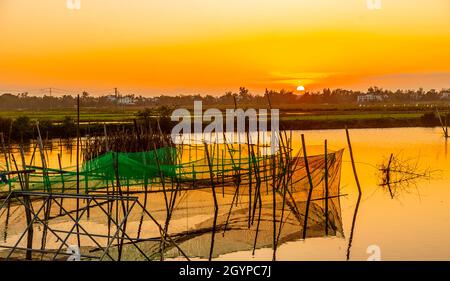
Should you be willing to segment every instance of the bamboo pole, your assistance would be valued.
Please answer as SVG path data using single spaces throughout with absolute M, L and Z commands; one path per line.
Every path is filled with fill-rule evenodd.
M 165 224 L 164 231 L 164 241 L 168 240 L 167 239 L 167 235 L 171 218 L 172 218 L 173 210 L 174 210 L 177 196 L 180 186 L 178 179 L 176 181 L 176 188 L 174 189 L 173 187 L 174 183 L 173 178 L 171 178 L 171 182 L 172 186 L 171 191 L 170 202 L 168 211 Z M 175 156 L 170 153 L 169 157 L 171 165 L 175 165 Z M 165 243 L 162 248 L 165 249 Z
M 146 173 L 144 171 L 144 203 L 143 208 L 145 209 L 147 208 L 148 192 L 148 178 Z M 141 230 L 143 222 L 144 217 L 144 213 L 143 211 L 138 229 L 137 237 L 138 239 L 140 238 Z M 147 164 L 145 154 L 143 154 L 143 162 L 144 166 Z
M 157 165 L 157 167 L 161 182 L 163 190 L 165 203 L 166 211 L 168 214 L 169 210 L 169 205 L 166 191 L 165 182 L 165 178 L 164 174 L 161 169 L 160 164 L 160 163 L 157 151 L 156 146 L 157 145 L 153 144 L 153 148 L 155 156 L 155 160 Z
M 255 152 L 254 151 L 253 146 L 252 148 L 251 155 L 252 157 L 253 167 L 255 175 L 256 183 L 255 193 L 255 197 L 252 215 L 252 220 L 251 224 L 253 225 L 256 211 L 257 203 L 258 205 L 258 200 L 261 200 L 260 192 L 261 186 L 261 178 L 260 173 L 259 164 L 256 160 Z
M 445 138 L 449 138 L 448 131 L 445 123 L 445 126 L 442 120 L 441 116 L 437 107 L 435 107 L 437 115 L 441 125 L 441 127 L 443 131 L 444 135 Z
M 32 246 L 33 232 L 32 227 L 27 230 L 27 244 L 26 259 L 31 261 L 32 257 Z M 17 171 L 18 175 L 18 177 L 21 188 L 22 191 L 27 190 L 28 190 L 28 187 L 25 187 L 25 183 L 26 179 L 22 177 L 15 159 L 14 154 L 11 154 L 11 158 Z M 29 197 L 24 195 L 25 212 L 27 221 L 27 224 L 29 224 L 31 220 L 31 215 L 29 209 L 26 207 L 29 207 L 29 201 L 25 199 L 25 197 Z M 25 178 L 29 175 L 25 172 L 23 175 Z
M 119 169 L 119 161 L 118 152 L 116 152 L 112 155 L 115 155 L 114 162 L 114 168 L 115 172 L 116 184 L 119 196 L 119 197 L 123 198 L 122 187 L 120 182 Z M 123 246 L 123 244 L 125 236 L 126 230 L 127 222 L 125 219 L 121 233 L 121 237 L 120 239 L 117 235 L 119 247 L 118 248 L 118 261 L 120 261 L 122 256 Z M 124 218 L 128 216 L 126 206 L 125 208 L 125 203 L 123 199 L 120 200 L 120 201 Z M 116 215 L 118 215 L 118 211 L 116 208 Z M 118 205 L 118 203 L 115 204 Z
M 248 182 L 249 180 L 248 187 L 248 200 L 249 198 L 248 207 L 248 228 L 250 229 L 251 224 L 252 204 L 252 173 L 251 169 L 252 165 L 250 150 L 251 148 L 250 140 L 249 131 L 247 131 L 247 140 L 248 160 L 248 168 L 247 166 L 248 172 Z
M 351 231 L 350 233 L 349 242 L 347 250 L 347 260 L 351 259 L 350 258 L 350 253 L 353 239 L 354 231 L 355 226 L 358 212 L 361 199 L 362 195 L 362 192 L 361 188 L 356 169 L 353 153 L 348 129 L 347 127 L 345 128 L 349 150 L 352 166 L 354 176 L 355 180 L 358 190 L 358 197 L 352 221 Z
M 261 218 L 262 208 L 262 204 L 261 191 L 259 187 L 258 190 L 258 207 L 259 207 L 257 223 L 255 236 L 253 248 L 252 255 L 256 254 L 255 253 L 257 243 L 258 235 L 260 227 Z
M 275 161 L 276 157 L 274 154 L 272 157 L 272 208 L 272 221 L 273 239 L 272 243 L 273 254 L 273 258 L 272 256 L 273 261 L 276 261 L 277 239 L 276 230 L 276 193 L 275 176 L 275 172 L 276 166 Z
M 302 133 L 301 137 L 303 150 L 305 166 L 306 171 L 310 189 L 309 187 L 308 198 L 306 204 L 305 217 L 303 229 L 303 239 L 306 239 L 308 222 L 309 211 L 310 205 L 313 189 L 313 184 L 308 161 L 306 147 L 304 135 Z
M 213 260 L 212 259 L 214 247 L 216 228 L 216 226 L 218 214 L 218 205 L 213 176 L 213 173 L 210 160 L 207 144 L 206 143 L 204 144 L 208 163 L 210 176 L 211 185 L 214 203 L 214 216 L 212 234 L 210 250 L 209 257 L 209 261 Z
M 289 177 L 290 169 L 289 165 L 290 167 L 289 147 L 286 149 L 284 145 L 284 143 L 282 147 L 283 147 L 285 151 L 285 157 L 286 157 L 285 161 L 280 161 L 280 163 L 283 173 L 280 174 L 282 180 L 280 180 L 280 184 L 282 188 L 282 206 L 279 229 L 277 237 L 277 241 L 279 241 L 282 229 L 284 217 L 286 201 L 286 196 L 288 189 L 288 184 L 290 176 Z M 281 158 L 283 154 L 280 154 Z
M 60 173 L 62 187 L 62 191 L 60 192 L 64 193 L 65 191 L 65 183 L 62 168 L 61 154 L 59 152 L 58 154 L 58 160 L 59 168 L 61 172 Z M 62 215 L 63 198 L 61 196 L 60 203 L 61 207 L 60 208 L 60 215 Z
M 1 144 L 2 142 L 2 148 L 5 160 L 5 164 L 6 172 L 8 173 L 10 170 L 8 156 L 8 152 L 6 148 L 4 137 L 4 135 L 2 131 L 0 134 Z M 10 177 L 7 173 L 7 179 L 9 188 L 9 192 L 10 192 L 12 188 L 11 179 L 10 181 Z
M 327 140 L 325 140 L 324 148 L 325 150 L 324 155 L 325 169 L 324 174 L 325 194 L 325 235 L 328 236 L 329 213 L 329 207 L 328 203 L 329 199 L 329 195 L 328 176 L 328 147 Z
M 80 193 L 80 177 L 79 172 L 80 174 L 79 167 L 80 145 L 80 97 L 81 96 L 77 95 L 77 122 L 76 133 L 77 137 L 76 148 L 76 194 L 79 195 Z M 79 220 L 79 216 L 80 202 L 78 197 L 77 196 L 76 203 L 76 218 L 77 222 Z M 76 227 L 77 235 L 77 244 L 79 248 L 81 247 L 80 234 L 78 223 Z
M 385 174 L 386 172 L 386 176 L 385 181 L 387 186 L 390 193 L 391 198 L 393 199 L 394 197 L 394 195 L 390 185 L 390 172 L 391 172 L 390 168 L 393 158 L 393 153 L 391 153 L 387 168 L 386 169 Z
M 33 153 L 31 155 L 30 160 L 30 164 L 29 164 L 30 166 L 35 164 L 35 157 L 37 149 L 38 144 L 36 142 L 33 149 Z
M 166 211 L 166 222 L 170 215 L 169 204 L 167 196 L 167 193 L 165 185 L 165 178 L 164 174 L 161 169 L 156 147 L 155 143 L 153 143 L 153 147 L 155 156 L 155 159 L 161 183 L 163 190 L 164 199 L 165 203 Z M 164 236 L 161 232 L 160 254 L 160 260 L 163 261 L 164 259 L 164 255 L 165 243 Z
M 42 165 L 44 177 L 44 188 L 49 192 L 51 192 L 51 186 L 48 177 L 47 162 L 45 157 L 45 153 L 43 143 L 39 126 L 39 122 L 37 122 L 36 125 L 37 130 L 38 134 L 38 145 L 41 158 Z
M 31 211 L 31 205 L 30 201 L 29 196 L 25 195 L 23 196 L 25 207 L 25 212 L 27 224 L 28 225 L 30 224 L 32 219 Z M 32 249 L 33 247 L 33 227 L 28 228 L 27 239 L 27 249 Z M 23 170 L 26 170 L 26 164 L 24 152 L 21 144 L 19 148 L 20 149 L 20 153 L 22 161 Z M 28 191 L 29 189 L 29 175 L 30 174 L 26 173 L 24 175 L 25 179 L 24 184 L 24 190 Z M 27 250 L 26 255 L 26 259 L 28 260 L 32 260 L 32 250 Z
M 39 122 L 37 122 L 36 127 L 37 127 L 38 137 L 38 143 L 40 152 L 43 171 L 44 189 L 48 192 L 52 193 L 52 190 L 48 175 L 47 162 L 45 156 L 45 154 L 44 147 L 40 130 L 39 126 Z M 43 204 L 47 204 L 46 205 L 44 213 L 44 222 L 43 233 L 41 241 L 41 250 L 44 250 L 46 246 L 46 243 L 48 231 L 48 220 L 50 215 L 51 209 L 51 201 L 47 201 Z M 42 254 L 41 259 L 44 258 Z

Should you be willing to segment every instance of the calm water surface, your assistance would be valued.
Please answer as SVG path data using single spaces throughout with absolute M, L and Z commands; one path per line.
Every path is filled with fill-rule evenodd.
M 357 218 L 351 253 L 351 260 L 366 260 L 369 256 L 366 249 L 372 245 L 380 246 L 382 260 L 450 260 L 450 177 L 450 161 L 447 154 L 447 145 L 440 128 L 395 128 L 393 129 L 355 129 L 350 131 L 353 149 L 363 194 Z M 337 150 L 345 147 L 342 170 L 341 193 L 346 195 L 341 198 L 342 216 L 345 238 L 313 238 L 302 241 L 290 242 L 279 246 L 277 253 L 277 260 L 346 260 L 348 241 L 357 198 L 357 190 L 351 166 L 344 130 L 303 131 L 310 154 L 323 153 L 323 142 L 327 138 L 330 149 Z M 378 168 L 383 161 L 387 161 L 391 153 L 418 165 L 419 170 L 433 170 L 431 179 L 422 179 L 398 191 L 396 197 L 392 199 L 387 190 L 379 186 L 380 181 Z M 220 256 L 218 260 L 272 260 L 272 249 L 258 249 L 253 257 L 251 252 L 237 252 Z M 57 153 L 62 153 L 62 167 L 75 166 L 75 154 L 68 149 L 47 150 L 50 167 L 58 167 Z M 293 144 L 296 149 L 301 149 L 300 131 L 293 131 Z M 37 158 L 35 165 L 41 165 Z M 31 155 L 32 148 L 26 154 Z
M 355 129 L 350 131 L 353 150 L 363 194 L 357 218 L 351 253 L 351 260 L 365 260 L 370 256 L 366 251 L 370 245 L 380 246 L 382 260 L 450 260 L 450 160 L 447 153 L 448 147 L 440 128 L 395 128 L 393 129 Z M 287 243 L 279 247 L 277 256 L 281 260 L 346 260 L 348 239 L 357 198 L 357 188 L 352 171 L 348 149 L 344 153 L 341 183 L 341 193 L 349 195 L 341 197 L 342 217 L 346 238 L 316 238 Z M 405 159 L 410 159 L 410 163 L 418 163 L 421 170 L 429 169 L 434 171 L 431 179 L 421 180 L 399 192 L 395 199 L 391 199 L 388 191 L 380 187 L 377 167 L 389 158 L 391 152 Z M 304 131 L 307 145 L 322 146 L 325 138 L 331 149 L 347 148 L 345 130 L 340 130 Z M 264 249 L 256 252 L 255 258 L 249 253 L 233 253 L 220 258 L 224 260 L 244 259 L 255 260 L 271 259 L 271 249 Z M 300 131 L 293 133 L 295 147 L 300 147 Z

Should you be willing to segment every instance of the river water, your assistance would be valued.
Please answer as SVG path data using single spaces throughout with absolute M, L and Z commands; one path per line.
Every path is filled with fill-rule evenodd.
M 350 135 L 358 174 L 362 190 L 362 197 L 355 223 L 352 246 L 350 250 L 350 260 L 367 260 L 372 254 L 368 249 L 377 249 L 382 260 L 450 260 L 450 173 L 450 161 L 447 154 L 448 146 L 440 128 L 394 128 L 392 129 L 351 129 Z M 316 131 L 292 131 L 294 149 L 301 149 L 300 134 L 304 134 L 308 147 L 319 153 L 326 138 L 330 149 L 337 150 L 344 148 L 341 184 L 341 209 L 345 238 L 312 238 L 300 241 L 287 242 L 279 246 L 277 253 L 277 260 L 346 260 L 350 234 L 358 193 L 350 160 L 345 130 L 318 130 Z M 387 188 L 380 186 L 381 181 L 379 168 L 382 163 L 388 163 L 391 154 L 409 173 L 425 173 L 428 177 L 420 177 L 391 187 L 394 194 L 394 199 Z M 272 260 L 272 248 L 256 249 L 254 256 L 250 251 L 235 252 L 219 256 L 217 260 Z M 75 153 L 70 149 L 46 149 L 51 167 L 58 167 L 58 153 L 62 154 L 62 167 L 75 166 Z M 28 157 L 32 152 L 32 146 L 26 153 Z M 39 157 L 36 157 L 36 165 L 40 164 Z
M 367 253 L 369 247 L 373 245 L 379 248 L 382 260 L 450 260 L 450 160 L 448 156 L 448 144 L 442 136 L 442 130 L 438 128 L 394 128 L 392 129 L 355 129 L 350 131 L 351 141 L 362 191 L 362 198 L 357 217 L 350 258 L 354 260 L 365 260 L 372 255 Z M 333 149 L 346 148 L 343 159 L 341 186 L 341 193 L 349 195 L 341 198 L 342 216 L 346 239 L 317 238 L 280 245 L 278 255 L 280 259 L 289 260 L 345 260 L 348 243 L 348 239 L 357 198 L 357 189 L 352 170 L 344 130 L 303 131 L 308 145 L 321 145 L 326 138 Z M 417 165 L 417 171 L 431 171 L 431 178 L 424 178 L 399 188 L 393 200 L 387 190 L 379 186 L 380 182 L 378 168 L 382 162 L 388 162 L 391 152 L 412 166 Z M 227 255 L 224 259 L 250 259 L 251 256 L 240 253 Z M 269 254 L 262 250 L 257 253 L 256 258 L 266 259 Z M 300 132 L 295 132 L 294 139 L 298 141 Z

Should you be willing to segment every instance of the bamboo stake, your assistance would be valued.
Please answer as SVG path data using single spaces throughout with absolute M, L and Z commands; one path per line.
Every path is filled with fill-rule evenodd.
M 275 161 L 275 156 L 272 156 L 272 201 L 273 207 L 272 212 L 273 218 L 272 224 L 273 222 L 273 242 L 272 246 L 273 252 L 273 261 L 276 261 L 277 240 L 276 229 L 276 195 L 275 176 L 275 168 L 276 170 Z
M 387 168 L 386 169 L 386 184 L 390 193 L 391 198 L 393 199 L 394 197 L 394 195 L 391 188 L 390 183 L 390 172 L 391 172 L 390 168 L 393 158 L 393 153 L 391 153 Z
M 25 212 L 27 224 L 28 226 L 31 222 L 32 218 L 31 211 L 30 211 L 32 206 L 31 205 L 30 201 L 29 196 L 25 195 L 23 196 L 25 207 Z M 27 249 L 32 249 L 33 247 L 33 227 L 28 228 L 27 239 Z M 19 150 L 20 148 L 20 154 L 21 156 L 23 169 L 26 170 L 26 165 L 24 153 L 22 146 L 20 145 Z M 24 190 L 28 191 L 29 189 L 29 177 L 28 173 L 23 174 L 25 178 L 24 185 Z M 32 250 L 27 250 L 26 255 L 26 259 L 28 260 L 32 260 Z
M 41 158 L 42 165 L 43 169 L 44 187 L 46 191 L 51 193 L 53 191 L 52 190 L 48 175 L 47 163 L 45 157 L 45 153 L 43 143 L 39 126 L 39 124 L 37 121 L 36 128 L 37 126 L 38 137 L 38 141 Z M 48 220 L 50 215 L 51 209 L 51 201 L 47 201 L 43 204 L 47 204 L 46 205 L 44 213 L 44 224 L 43 233 L 41 241 L 41 250 L 44 250 L 46 246 L 46 243 L 48 231 Z M 43 254 L 42 253 L 41 259 L 43 258 Z
M 209 168 L 211 185 L 214 203 L 214 216 L 212 234 L 210 250 L 209 257 L 209 261 L 213 260 L 212 259 L 214 247 L 216 228 L 217 219 L 218 215 L 218 205 L 215 188 L 213 177 L 213 173 L 210 160 L 207 144 L 205 142 L 205 149 Z
M 63 174 L 62 170 L 61 155 L 62 154 L 58 153 L 58 161 L 60 172 L 61 170 L 60 174 L 62 186 L 62 193 L 66 192 L 65 191 L 65 183 Z M 60 211 L 60 215 L 62 215 L 63 198 L 61 196 L 60 203 L 61 204 Z
M 310 189 L 309 189 L 307 202 L 306 203 L 305 217 L 303 229 L 303 239 L 306 239 L 307 231 L 308 220 L 310 204 L 313 190 L 313 184 L 311 175 L 308 162 L 307 155 L 306 146 L 304 136 L 302 133 L 301 137 L 304 157 L 305 167 L 308 179 Z
M 153 143 L 153 146 L 155 157 L 156 162 L 163 191 L 164 198 L 166 210 L 166 222 L 170 215 L 169 204 L 166 191 L 165 182 L 165 177 L 160 167 L 160 164 L 155 143 Z M 163 257 L 165 245 L 164 235 L 161 233 L 160 253 L 160 258 L 162 262 L 164 259 L 164 255 Z
M 279 229 L 277 237 L 277 241 L 279 241 L 282 229 L 284 217 L 286 200 L 286 196 L 288 188 L 287 189 L 288 182 L 289 181 L 285 179 L 291 178 L 289 176 L 289 165 L 290 161 L 287 153 L 285 153 L 287 159 L 283 162 L 287 163 L 286 165 L 282 166 L 283 172 L 281 176 L 283 180 L 279 182 L 281 183 L 282 182 L 281 186 L 283 190 L 282 191 L 282 206 Z M 282 154 L 279 156 L 282 157 Z M 287 176 L 286 178 L 286 174 L 287 172 Z M 282 162 L 284 161 L 279 161 Z
M 445 123 L 445 126 L 442 120 L 441 116 L 437 107 L 436 108 L 435 107 L 436 111 L 436 112 L 438 116 L 439 122 L 440 120 L 441 127 L 443 131 L 444 135 L 445 138 L 449 138 L 448 131 Z
M 354 159 L 353 154 L 348 128 L 346 128 L 346 133 L 349 150 L 352 166 L 354 176 L 355 180 L 358 190 L 358 197 L 353 217 L 351 229 L 347 251 L 347 260 L 351 259 L 350 258 L 350 253 L 353 239 L 354 231 L 355 226 L 358 212 L 361 199 L 362 195 L 362 192 L 360 184 L 357 173 Z
M 51 192 L 51 186 L 49 182 L 48 176 L 47 163 L 45 157 L 45 153 L 42 139 L 41 134 L 39 127 L 39 122 L 37 122 L 36 127 L 37 127 L 38 137 L 38 145 L 41 157 L 42 166 L 44 175 L 44 187 L 47 191 Z
M 79 167 L 80 145 L 80 97 L 81 96 L 77 95 L 77 122 L 76 133 L 77 137 L 76 150 L 76 194 L 79 195 L 80 193 L 80 177 L 79 172 L 80 174 Z M 80 202 L 78 197 L 77 196 L 76 203 L 76 218 L 77 222 L 79 220 L 79 216 Z M 80 234 L 78 223 L 76 227 L 77 235 L 77 244 L 79 248 L 81 247 Z
M 8 152 L 6 148 L 5 143 L 3 132 L 1 132 L 0 135 L 1 142 L 2 144 L 2 148 L 5 160 L 6 170 L 7 173 L 9 172 L 10 170 L 8 158 Z M 10 192 L 12 188 L 11 179 L 10 181 L 10 176 L 7 174 L 7 182 L 8 180 L 9 192 Z
M 261 192 L 259 188 L 258 189 L 258 202 L 259 208 L 257 224 L 254 243 L 252 254 L 253 256 L 255 253 L 257 242 L 260 225 L 261 219 L 262 207 L 262 203 Z
M 258 200 L 261 200 L 260 192 L 261 186 L 261 179 L 260 172 L 259 163 L 256 162 L 256 158 L 255 153 L 253 147 L 251 153 L 253 165 L 256 181 L 255 198 L 254 203 L 252 216 L 252 220 L 251 224 L 253 225 L 257 206 Z
M 165 178 L 164 174 L 161 169 L 160 164 L 160 163 L 157 151 L 156 146 L 157 145 L 153 144 L 153 148 L 155 155 L 155 159 L 161 182 L 163 190 L 165 203 L 167 214 L 169 211 L 169 205 L 167 196 L 166 191 L 165 182 Z
M 176 200 L 178 191 L 180 187 L 180 184 L 177 178 L 176 187 L 174 191 L 173 185 L 174 183 L 173 178 L 171 178 L 171 182 L 172 186 L 171 192 L 170 203 L 166 219 L 164 230 L 164 241 L 168 240 L 167 239 L 167 235 L 170 221 L 172 217 L 173 211 L 175 207 Z M 170 162 L 173 166 L 175 164 L 175 160 L 173 155 L 170 154 Z M 163 244 L 163 249 L 165 249 L 165 244 Z
M 250 229 L 251 224 L 252 204 L 252 176 L 251 178 L 252 173 L 251 169 L 252 165 L 250 151 L 250 140 L 249 131 L 247 131 L 247 140 L 248 160 L 248 168 L 247 166 L 248 172 L 249 181 L 248 188 L 249 197 L 248 208 L 248 228 Z
M 114 164 L 116 183 L 117 189 L 120 197 L 123 197 L 122 189 L 120 181 L 119 172 L 119 160 L 118 153 L 116 152 L 112 155 L 115 155 Z M 123 244 L 125 236 L 126 230 L 127 222 L 125 219 L 124 224 L 121 233 L 121 238 L 118 237 L 119 242 L 118 251 L 118 261 L 120 261 L 122 256 Z M 119 201 L 121 202 L 122 210 L 124 217 L 128 216 L 127 211 L 123 198 Z M 116 210 L 116 215 L 118 211 L 119 210 Z M 118 203 L 115 204 L 118 205 Z
M 38 144 L 36 142 L 34 146 L 33 152 L 30 159 L 30 166 L 34 164 L 32 163 L 35 163 L 35 156 L 37 149 Z
M 328 177 L 328 151 L 327 140 L 325 140 L 325 146 L 324 144 L 325 150 L 324 158 L 325 160 L 325 170 L 324 174 L 325 184 L 325 235 L 328 236 L 329 211 L 328 208 L 329 208 L 328 203 L 329 194 Z
M 145 210 L 147 206 L 148 194 L 148 178 L 146 173 L 144 171 L 144 203 L 143 207 Z M 140 238 L 141 230 L 143 222 L 144 217 L 144 213 L 143 211 L 140 222 L 138 229 L 137 237 L 138 239 Z M 145 155 L 143 155 L 143 162 L 144 166 L 147 164 Z

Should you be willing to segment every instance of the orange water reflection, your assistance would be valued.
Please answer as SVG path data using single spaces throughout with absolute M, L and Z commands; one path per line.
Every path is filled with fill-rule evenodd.
M 363 194 L 355 230 L 351 255 L 351 260 L 366 260 L 369 255 L 366 251 L 370 245 L 380 246 L 382 260 L 450 260 L 450 244 L 447 239 L 450 235 L 450 176 L 449 178 L 450 162 L 447 156 L 447 144 L 442 135 L 440 128 L 397 128 L 393 129 L 358 129 L 350 130 L 350 134 Z M 350 165 L 348 150 L 344 152 L 341 183 L 341 193 L 348 195 L 341 198 L 342 215 L 345 239 L 335 238 L 312 238 L 305 241 L 289 242 L 278 247 L 277 260 L 345 260 L 350 228 L 357 195 L 357 190 Z M 378 185 L 377 166 L 392 153 L 399 154 L 406 158 L 416 158 L 423 169 L 429 168 L 437 171 L 431 180 L 423 180 L 393 199 Z M 321 130 L 317 131 L 293 131 L 293 144 L 296 149 L 301 149 L 300 134 L 304 132 L 310 154 L 322 153 L 324 139 L 328 140 L 329 147 L 336 150 L 347 147 L 345 130 Z M 272 249 L 258 249 L 253 257 L 251 251 L 233 253 L 220 256 L 218 260 L 272 260 Z M 50 167 L 58 167 L 57 154 L 62 153 L 62 167 L 75 166 L 75 154 L 70 155 L 70 149 L 47 150 Z M 40 165 L 38 156 L 35 164 Z M 31 154 L 33 147 L 26 153 Z

